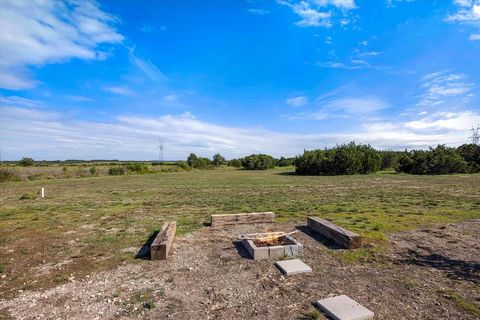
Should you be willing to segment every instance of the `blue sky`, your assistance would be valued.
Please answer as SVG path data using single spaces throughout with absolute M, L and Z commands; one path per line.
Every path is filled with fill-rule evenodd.
M 454 146 L 467 142 L 470 128 L 480 122 L 480 99 L 478 95 L 480 80 L 480 0 L 408 1 L 314 0 L 242 1 L 49 1 L 5 0 L 0 2 L 0 139 L 2 159 L 11 160 L 26 156 L 42 159 L 156 159 L 158 155 L 158 137 L 165 139 L 165 159 L 184 159 L 191 151 L 207 157 L 219 152 L 231 158 L 253 153 L 293 156 L 307 149 L 326 147 L 353 140 L 382 149 L 424 148 L 441 143 Z

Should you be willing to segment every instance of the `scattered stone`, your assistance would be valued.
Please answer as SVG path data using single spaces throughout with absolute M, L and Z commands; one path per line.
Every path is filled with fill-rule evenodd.
M 293 260 L 288 260 L 278 261 L 274 264 L 279 268 L 281 272 L 288 276 L 291 275 L 295 274 L 312 272 L 312 269 L 307 265 L 299 259 L 291 259 Z
M 360 320 L 373 319 L 374 313 L 371 311 L 345 295 L 341 295 L 335 297 L 319 300 L 315 303 L 320 309 L 336 320 Z

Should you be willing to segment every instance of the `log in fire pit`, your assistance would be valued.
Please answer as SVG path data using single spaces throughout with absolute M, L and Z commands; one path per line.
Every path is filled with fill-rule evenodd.
M 256 260 L 279 259 L 286 256 L 291 257 L 297 256 L 303 253 L 303 245 L 301 244 L 290 235 L 282 232 L 271 232 L 269 233 L 265 233 L 245 234 L 241 236 L 243 246 L 245 247 L 251 257 Z

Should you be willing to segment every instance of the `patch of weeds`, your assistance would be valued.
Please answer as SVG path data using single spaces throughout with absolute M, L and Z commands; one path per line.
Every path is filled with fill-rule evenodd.
M 172 313 L 176 311 L 178 307 L 177 304 L 173 303 L 169 303 L 166 307 L 169 312 Z
M 350 264 L 360 263 L 375 262 L 379 262 L 378 256 L 384 248 L 378 247 L 364 247 L 366 248 L 361 248 L 350 250 L 343 250 L 335 254 L 339 259 L 345 263 Z
M 58 283 L 63 283 L 68 282 L 69 274 L 67 273 L 57 274 L 53 279 L 53 282 Z
M 37 195 L 35 194 L 37 193 L 31 192 L 27 192 L 23 193 L 20 197 L 19 200 L 30 200 L 35 199 Z
M 315 320 L 326 319 L 322 314 L 321 312 L 314 308 L 313 308 L 307 312 L 303 313 L 301 317 L 298 319 L 303 320 Z
M 142 307 L 149 310 L 155 308 L 155 304 L 153 300 L 149 300 L 145 302 L 144 302 L 142 306 L 144 306 Z
M 444 297 L 454 303 L 458 309 L 464 311 L 473 315 L 480 318 L 480 307 L 478 306 L 473 302 L 466 299 L 465 299 L 456 293 L 454 292 L 442 292 Z
M 0 273 L 3 273 L 5 270 L 5 265 L 4 264 L 0 262 Z

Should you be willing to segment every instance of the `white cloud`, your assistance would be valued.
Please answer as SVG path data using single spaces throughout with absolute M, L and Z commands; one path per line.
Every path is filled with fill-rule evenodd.
M 461 7 L 455 14 L 449 15 L 446 19 L 446 21 L 451 22 L 469 25 L 474 26 L 472 27 L 480 31 L 480 0 L 456 0 L 453 2 Z M 469 39 L 473 41 L 480 39 L 480 35 L 477 33 L 469 35 Z
M 463 131 L 467 130 L 478 123 L 480 123 L 480 116 L 472 111 L 464 111 L 460 112 L 439 112 L 427 117 L 417 120 L 412 121 L 405 123 L 405 127 L 410 129 L 419 130 L 446 130 Z
M 473 83 L 467 81 L 466 75 L 462 74 L 449 73 L 445 71 L 440 71 L 427 75 L 422 78 L 423 81 L 422 88 L 424 92 L 421 96 L 417 106 L 425 107 L 426 106 L 433 106 L 443 104 L 452 99 L 460 99 L 458 98 L 468 99 L 470 93 L 473 87 Z
M 156 65 L 151 62 L 150 60 L 146 60 L 140 57 L 135 54 L 135 46 L 129 50 L 129 59 L 132 65 L 134 66 L 150 79 L 152 81 L 157 82 L 161 82 L 167 80 L 167 77 L 158 69 Z
M 242 156 L 252 153 L 268 153 L 277 156 L 293 156 L 300 153 L 305 149 L 310 149 L 333 145 L 354 140 L 363 143 L 369 143 L 378 148 L 423 148 L 441 143 L 457 145 L 467 142 L 470 127 L 480 121 L 480 116 L 477 112 L 465 110 L 457 113 L 446 113 L 404 122 L 395 122 L 378 120 L 365 122 L 355 129 L 339 132 L 314 133 L 308 134 L 289 133 L 250 127 L 244 128 L 218 125 L 196 119 L 189 112 L 179 116 L 167 115 L 156 117 L 121 116 L 108 122 L 93 122 L 67 118 L 58 113 L 43 109 L 6 106 L 2 104 L 0 110 L 3 121 L 2 132 L 2 154 L 5 159 L 18 159 L 24 156 L 31 156 L 37 159 L 100 159 L 98 158 L 142 160 L 155 159 L 158 151 L 157 144 L 159 135 L 165 139 L 165 154 L 167 159 L 185 159 L 190 152 L 211 157 L 214 153 L 219 152 L 230 158 Z
M 1 8 L 0 31 L 0 68 L 2 75 L 0 79 L 0 87 L 12 90 L 32 89 L 37 82 L 33 79 L 29 67 L 47 64 L 65 62 L 73 58 L 88 60 L 97 59 L 102 59 L 106 56 L 101 50 L 100 44 L 123 42 L 123 36 L 115 30 L 114 25 L 117 21 L 115 17 L 101 10 L 96 2 L 90 1 L 72 1 L 63 2 L 51 0 L 39 1 L 26 1 L 4 0 L 0 4 Z
M 77 102 L 91 102 L 95 101 L 95 100 L 91 98 L 86 96 L 76 95 L 65 95 L 64 98 L 65 98 L 72 101 Z
M 250 8 L 249 10 L 248 8 L 248 12 L 252 14 L 261 15 L 265 15 L 269 13 L 269 10 L 263 9 L 254 8 Z
M 472 34 L 469 36 L 469 40 L 475 41 L 480 40 L 480 33 L 476 34 Z
M 296 15 L 297 15 L 302 19 L 296 22 L 296 25 L 304 27 L 330 27 L 332 24 L 331 17 L 332 19 L 332 10 L 339 9 L 345 14 L 349 10 L 356 8 L 354 0 L 303 0 L 299 1 L 285 0 L 277 0 L 277 3 L 290 7 Z M 348 19 L 343 18 L 339 20 L 342 25 L 345 25 L 349 23 Z
M 290 98 L 286 100 L 286 103 L 291 106 L 294 107 L 301 107 L 307 105 L 309 102 L 307 97 L 305 96 L 295 96 L 297 97 Z
M 135 94 L 132 90 L 125 86 L 104 86 L 102 89 L 107 92 L 108 92 L 123 96 L 132 96 Z

